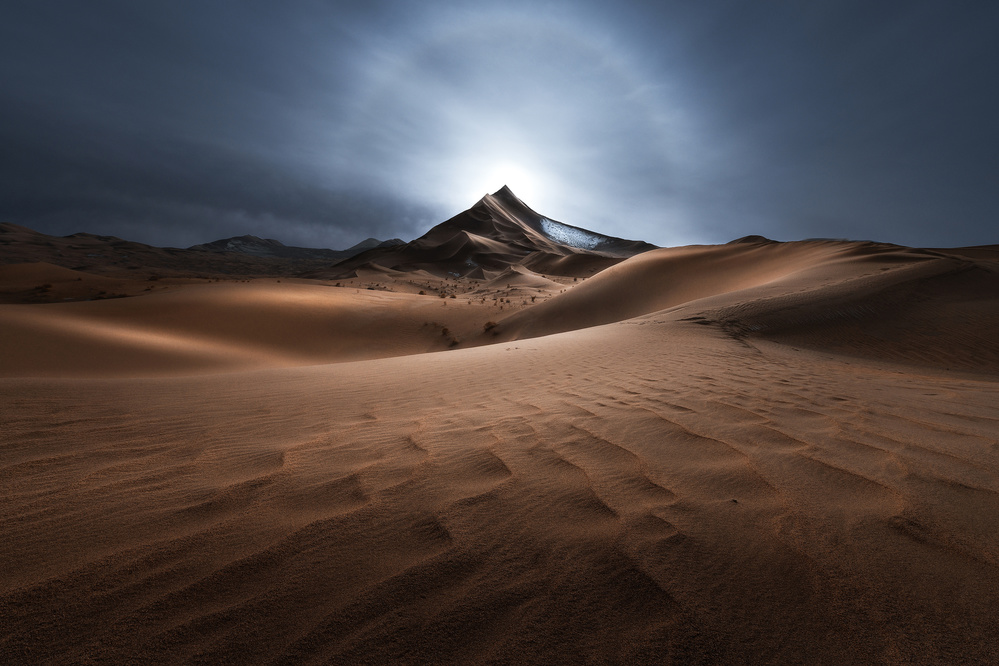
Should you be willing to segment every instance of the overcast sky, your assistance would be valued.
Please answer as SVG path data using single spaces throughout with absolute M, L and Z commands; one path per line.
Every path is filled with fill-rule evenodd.
M 815 236 L 872 239 L 925 247 L 999 243 L 999 2 L 740 1 L 612 2 L 342 0 L 336 1 L 4 1 L 0 7 L 0 219 L 58 235 L 87 231 L 177 247 L 250 232 L 290 244 L 341 248 L 368 237 L 412 239 L 505 183 L 538 212 L 594 231 L 666 245 L 723 242 L 752 233 L 787 241 Z

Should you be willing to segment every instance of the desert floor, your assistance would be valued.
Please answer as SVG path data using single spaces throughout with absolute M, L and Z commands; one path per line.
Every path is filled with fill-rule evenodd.
M 489 281 L 450 280 L 421 274 L 362 274 L 350 281 L 169 279 L 142 282 L 31 263 L 0 267 L 0 642 L 3 663 L 379 663 L 997 663 L 999 652 L 999 250 L 932 252 L 827 242 L 656 250 L 581 280 L 522 271 Z

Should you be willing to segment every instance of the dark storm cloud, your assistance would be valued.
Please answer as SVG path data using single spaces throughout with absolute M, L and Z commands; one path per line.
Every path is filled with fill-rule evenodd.
M 754 232 L 785 239 L 819 236 L 874 238 L 910 244 L 941 245 L 994 242 L 999 203 L 999 132 L 997 11 L 988 3 L 658 3 L 295 2 L 291 3 L 7 2 L 0 15 L 0 218 L 56 234 L 85 230 L 162 244 L 185 245 L 246 232 L 299 244 L 345 246 L 369 236 L 410 238 L 508 181 L 533 207 L 567 222 L 663 244 L 722 241 Z

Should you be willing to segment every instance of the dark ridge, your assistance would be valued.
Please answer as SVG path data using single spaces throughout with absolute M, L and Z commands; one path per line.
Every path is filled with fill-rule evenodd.
M 440 275 L 469 275 L 482 270 L 499 271 L 514 265 L 533 264 L 551 266 L 553 274 L 571 264 L 554 260 L 573 255 L 582 255 L 595 259 L 604 267 L 657 247 L 647 243 L 608 236 L 563 223 L 544 216 L 533 210 L 505 185 L 494 193 L 485 196 L 470 208 L 432 228 L 422 236 L 409 243 L 387 248 L 375 248 L 338 263 L 329 270 L 316 273 L 314 277 L 346 278 L 356 275 L 357 269 L 370 265 L 395 270 L 425 270 Z M 586 247 L 570 244 L 571 239 L 584 239 Z M 577 276 L 578 265 L 573 264 L 571 275 Z
M 749 235 L 730 241 L 726 244 L 765 244 L 776 243 L 778 242 L 760 235 Z
M 312 259 L 330 261 L 340 261 L 372 248 L 381 246 L 390 247 L 404 242 L 398 239 L 383 241 L 373 238 L 369 238 L 345 250 L 335 250 L 320 248 L 308 248 L 285 245 L 279 241 L 272 239 L 264 239 L 251 235 L 244 235 L 192 246 L 187 249 L 215 252 L 235 252 L 260 257 L 274 257 L 294 259 Z
M 157 247 L 118 238 L 81 232 L 61 237 L 48 235 L 19 225 L 0 223 L 0 264 L 43 262 L 66 268 L 98 274 L 159 277 L 174 276 L 206 278 L 216 276 L 234 277 L 295 276 L 327 267 L 332 263 L 377 246 L 389 247 L 403 242 L 397 239 L 386 241 L 368 239 L 345 251 L 290 247 L 272 239 L 263 239 L 248 235 L 185 248 Z

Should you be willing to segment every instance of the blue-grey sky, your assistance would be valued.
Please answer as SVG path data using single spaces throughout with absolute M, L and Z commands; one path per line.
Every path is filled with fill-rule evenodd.
M 506 183 L 540 213 L 601 232 L 666 245 L 722 242 L 751 233 L 787 240 L 815 237 L 847 237 L 929 246 L 999 243 L 999 2 L 719 0 L 665 2 L 390 0 L 220 1 L 6 0 L 0 7 L 0 219 L 58 235 L 86 231 L 176 247 L 249 232 L 298 245 L 345 247 L 369 236 L 413 238 Z

